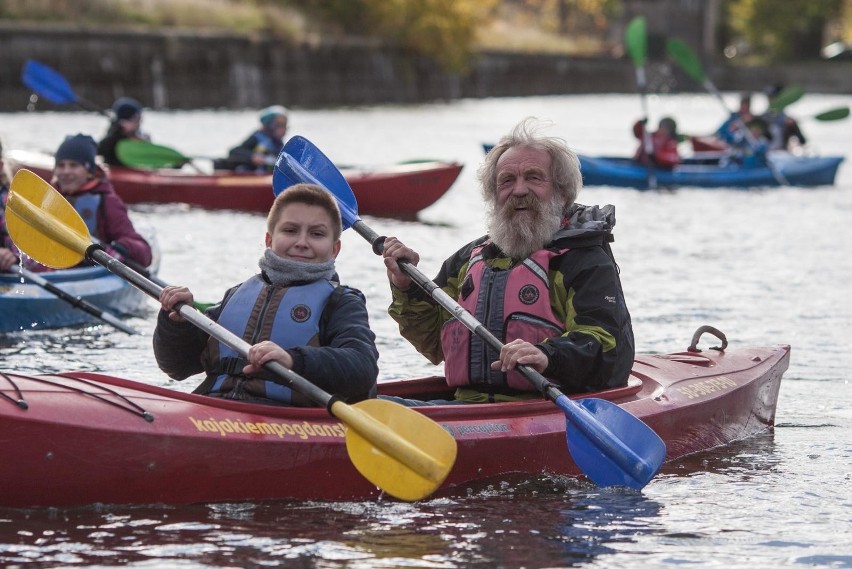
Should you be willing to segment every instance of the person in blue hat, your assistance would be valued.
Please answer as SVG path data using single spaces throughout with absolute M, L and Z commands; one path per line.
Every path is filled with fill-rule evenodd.
M 127 207 L 115 192 L 104 171 L 96 161 L 97 144 L 91 136 L 83 134 L 74 134 L 66 137 L 55 152 L 55 163 L 51 185 L 67 199 L 84 221 L 92 238 L 103 246 L 106 252 L 124 262 L 133 262 L 147 268 L 152 262 L 152 251 L 150 245 L 135 229 L 128 215 Z M 4 207 L 0 208 L 0 271 L 12 271 L 18 263 L 34 272 L 47 272 L 51 269 L 20 253 L 5 231 L 4 218 Z M 0 206 L 4 206 L 7 196 L 5 191 L 0 191 Z
M 222 165 L 235 171 L 246 172 L 267 173 L 272 172 L 276 160 L 283 146 L 288 124 L 288 111 L 284 106 L 274 105 L 260 110 L 259 117 L 261 127 L 240 144 L 230 150 L 227 160 Z
M 114 103 L 112 109 L 113 119 L 107 133 L 98 145 L 98 154 L 102 156 L 105 164 L 125 166 L 116 154 L 116 146 L 120 140 L 127 139 L 143 140 L 148 141 L 149 137 L 141 131 L 142 105 L 136 100 L 130 97 L 120 97 Z
M 11 179 L 11 174 L 8 167 L 3 159 L 3 155 L 2 142 L 0 142 L 0 272 L 5 272 L 11 269 L 18 261 L 17 250 L 6 228 L 5 221 L 5 205 L 8 198 L 8 192 Z
M 92 237 L 104 246 L 107 252 L 121 261 L 134 262 L 144 268 L 152 263 L 152 253 L 150 245 L 135 229 L 129 217 L 126 205 L 116 193 L 105 172 L 96 162 L 96 142 L 92 137 L 84 134 L 76 134 L 65 138 L 56 151 L 54 173 L 52 184 L 73 206 L 85 222 Z M 33 270 L 47 270 L 42 267 L 33 267 Z

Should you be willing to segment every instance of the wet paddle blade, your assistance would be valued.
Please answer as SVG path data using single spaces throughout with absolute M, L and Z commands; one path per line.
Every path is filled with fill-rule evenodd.
M 49 67 L 34 60 L 27 60 L 22 70 L 22 82 L 39 96 L 57 105 L 65 105 L 78 103 L 78 98 L 68 82 L 61 74 Z
M 349 184 L 337 168 L 318 148 L 302 136 L 294 136 L 285 145 L 278 158 L 273 176 L 273 192 L 276 196 L 289 187 L 298 183 L 308 183 L 317 184 L 324 187 L 337 198 L 343 221 L 343 229 L 349 229 L 359 218 L 357 208 L 357 202 Z
M 771 100 L 769 107 L 774 110 L 781 110 L 801 99 L 805 92 L 803 87 L 799 85 L 791 85 L 786 87 L 775 97 Z
M 129 166 L 140 168 L 179 168 L 192 160 L 179 152 L 169 147 L 163 146 L 140 140 L 123 139 L 116 144 L 116 153 L 121 162 Z
M 417 411 L 391 402 L 378 399 L 370 399 L 355 404 L 350 407 L 378 422 L 378 430 L 374 432 L 368 424 L 365 431 L 363 422 L 352 416 L 346 417 L 346 444 L 351 461 L 363 476 L 389 494 L 401 500 L 411 501 L 423 499 L 435 491 L 443 482 L 451 470 L 456 458 L 457 448 L 456 441 L 443 427 Z M 338 416 L 339 410 L 336 403 L 332 408 L 332 413 Z M 385 436 L 388 432 L 396 435 L 392 438 Z
M 670 38 L 666 44 L 667 52 L 686 74 L 699 83 L 704 83 L 705 77 L 700 60 L 689 46 L 682 40 L 675 38 Z
M 29 170 L 23 169 L 16 173 L 11 183 L 6 206 L 6 223 L 9 234 L 19 249 L 43 265 L 53 268 L 66 268 L 76 265 L 83 260 L 86 249 L 92 244 L 86 224 L 71 204 L 44 180 Z
M 625 43 L 627 51 L 633 62 L 635 67 L 643 67 L 646 59 L 647 45 L 646 20 L 641 15 L 632 19 L 628 25 L 625 32 Z
M 849 107 L 839 107 L 841 108 L 832 109 L 818 114 L 813 117 L 819 121 L 829 121 L 840 120 L 846 118 L 850 115 L 850 111 Z
M 665 443 L 648 425 L 614 403 L 602 399 L 590 398 L 573 401 L 562 395 L 555 401 L 566 414 L 566 434 L 569 450 L 574 461 L 593 482 L 600 486 L 625 486 L 636 489 L 642 489 L 660 468 L 666 453 Z

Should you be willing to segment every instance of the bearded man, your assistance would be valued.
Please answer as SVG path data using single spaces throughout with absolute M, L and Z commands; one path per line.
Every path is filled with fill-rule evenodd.
M 478 403 L 541 397 L 534 387 L 515 369 L 519 363 L 533 368 L 571 394 L 625 386 L 635 357 L 633 332 L 616 265 L 609 246 L 615 221 L 613 206 L 591 207 L 574 204 L 582 184 L 579 160 L 561 139 L 539 135 L 540 125 L 529 118 L 521 122 L 490 151 L 477 172 L 487 209 L 489 234 L 466 245 L 445 261 L 434 282 L 505 344 L 499 354 L 428 297 L 401 269 L 396 261 L 403 259 L 416 266 L 420 256 L 393 236 L 386 239 L 383 254 L 392 291 L 391 317 L 398 322 L 401 334 L 434 364 L 444 361 L 447 383 L 457 388 L 453 402 Z M 405 400 L 408 405 L 449 403 L 449 401 L 416 402 Z

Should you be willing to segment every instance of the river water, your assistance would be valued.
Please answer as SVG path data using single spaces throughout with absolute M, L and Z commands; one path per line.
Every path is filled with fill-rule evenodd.
M 583 189 L 578 202 L 617 206 L 614 249 L 633 320 L 638 352 L 684 351 L 696 327 L 709 323 L 725 332 L 732 346 L 792 344 L 792 361 L 782 383 L 774 432 L 670 464 L 640 493 L 597 489 L 582 480 L 516 479 L 467 489 L 452 498 L 418 502 L 210 504 L 184 507 L 92 507 L 63 510 L 0 510 L 0 565 L 52 567 L 428 567 L 433 568 L 480 567 L 852 567 L 852 300 L 852 165 L 842 164 L 835 187 L 808 189 L 639 191 L 599 187 Z M 304 134 L 337 163 L 381 163 L 420 158 L 453 159 L 466 165 L 453 189 L 414 223 L 367 217 L 365 221 L 380 234 L 400 236 L 422 253 L 421 269 L 430 276 L 457 246 L 484 233 L 484 217 L 475 177 L 483 142 L 491 142 L 529 114 L 554 122 L 552 130 L 583 154 L 628 155 L 635 149 L 630 127 L 641 111 L 638 97 L 620 95 L 461 100 L 445 104 L 292 111 L 291 134 Z M 190 286 L 200 300 L 216 300 L 230 286 L 253 274 L 263 248 L 264 218 L 260 215 L 205 211 L 178 206 L 134 206 L 130 212 L 135 224 L 155 228 L 163 254 L 161 278 Z M 127 321 L 143 333 L 132 337 L 105 327 L 0 335 L 2 368 L 28 372 L 94 370 L 188 391 L 199 381 L 173 382 L 158 370 L 150 352 L 156 307 L 152 300 L 145 315 Z M 403 341 L 385 311 L 390 299 L 382 264 L 358 235 L 347 231 L 337 266 L 344 282 L 365 291 L 381 354 L 381 380 L 440 372 Z M 194 156 L 217 156 L 252 131 L 254 112 L 198 111 L 169 113 L 146 112 L 143 123 L 155 141 Z M 106 120 L 92 113 L 0 113 L 0 132 L 5 148 L 53 150 L 69 132 L 104 133 Z M 852 104 L 852 96 L 807 95 L 791 109 L 809 138 L 811 152 L 852 155 L 849 122 L 821 123 L 807 118 L 830 107 Z M 703 134 L 725 118 L 718 101 L 703 95 L 650 97 L 652 123 L 667 113 L 677 118 L 682 132 Z M 2 456 L 4 469 L 15 457 Z

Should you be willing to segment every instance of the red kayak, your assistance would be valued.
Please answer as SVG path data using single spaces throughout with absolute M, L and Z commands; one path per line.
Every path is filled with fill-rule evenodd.
M 381 492 L 358 473 L 347 455 L 343 424 L 323 410 L 255 405 L 183 393 L 106 375 L 82 372 L 31 376 L 10 372 L 0 373 L 0 446 L 2 458 L 0 507 L 72 506 L 98 503 L 173 504 L 226 501 L 295 500 L 374 500 Z M 790 346 L 782 345 L 637 356 L 628 386 L 593 394 L 613 402 L 647 423 L 666 442 L 667 462 L 754 435 L 773 427 L 780 380 L 789 363 Z M 417 408 L 451 433 L 458 442 L 458 457 L 451 473 L 434 496 L 459 494 L 469 484 L 512 475 L 581 475 L 566 446 L 566 415 L 550 401 L 537 401 Z M 410 397 L 448 397 L 442 377 L 380 383 L 381 393 Z
M 146 203 L 183 203 L 208 209 L 223 209 L 267 213 L 274 199 L 271 175 L 242 174 L 226 171 L 216 171 L 210 174 L 175 169 L 143 170 L 118 167 L 110 167 L 110 178 L 117 193 L 127 204 Z M 418 161 L 369 168 L 343 167 L 341 171 L 353 190 L 358 204 L 359 214 L 390 217 L 406 220 L 415 220 L 418 212 L 433 204 L 449 190 L 461 172 L 463 165 L 455 162 Z M 52 175 L 52 157 L 21 151 L 9 152 L 14 169 L 27 168 L 49 181 Z
M 721 153 L 727 151 L 729 147 L 727 143 L 712 135 L 708 136 L 691 136 L 690 141 L 694 152 L 717 152 Z

